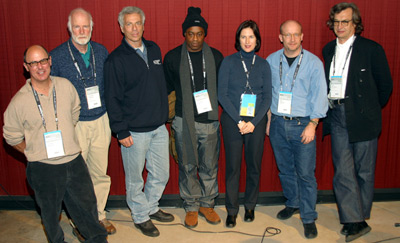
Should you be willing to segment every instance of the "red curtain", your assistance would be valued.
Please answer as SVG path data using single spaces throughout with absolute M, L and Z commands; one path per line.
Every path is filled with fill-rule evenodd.
M 41 44 L 51 50 L 69 38 L 67 27 L 67 18 L 70 11 L 77 7 L 82 7 L 93 14 L 94 26 L 92 40 L 103 43 L 110 52 L 119 45 L 122 37 L 117 20 L 117 15 L 122 8 L 129 5 L 138 6 L 144 10 L 146 17 L 144 37 L 159 44 L 164 56 L 168 50 L 180 45 L 184 41 L 181 25 L 186 15 L 188 6 L 202 7 L 202 14 L 209 24 L 208 35 L 205 40 L 209 45 L 218 49 L 226 56 L 234 53 L 234 38 L 236 29 L 244 19 L 253 19 L 258 23 L 261 31 L 262 45 L 259 55 L 265 57 L 282 47 L 278 37 L 280 23 L 288 19 L 296 19 L 302 23 L 304 35 L 303 47 L 320 57 L 323 46 L 336 37 L 325 25 L 331 7 L 341 1 L 325 0 L 288 0 L 284 1 L 268 0 L 175 0 L 158 0 L 136 1 L 117 0 L 109 1 L 60 0 L 56 1 L 48 0 L 0 0 L 0 44 L 1 49 L 0 62 L 0 110 L 3 114 L 11 98 L 25 82 L 22 63 L 24 49 L 33 44 Z M 386 51 L 394 82 L 393 93 L 388 104 L 383 110 L 383 129 L 380 137 L 376 170 L 376 188 L 400 188 L 400 170 L 398 149 L 400 145 L 400 102 L 398 81 L 400 76 L 400 35 L 398 31 L 400 27 L 400 2 L 396 0 L 353 0 L 360 8 L 365 28 L 362 35 L 380 43 Z M 23 155 L 15 151 L 2 140 L 0 142 L 0 184 L 13 195 L 27 195 L 32 192 L 26 182 L 25 171 L 26 163 Z M 333 167 L 331 159 L 330 138 L 321 139 L 321 125 L 316 132 L 318 137 L 316 174 L 319 189 L 328 190 L 332 188 Z M 281 189 L 273 154 L 268 138 L 265 140 L 260 191 L 280 191 Z M 117 139 L 113 138 L 110 149 L 108 174 L 112 177 L 111 195 L 125 195 L 124 173 Z M 165 194 L 178 194 L 178 169 L 171 157 L 170 179 Z M 219 181 L 220 192 L 225 192 L 225 163 L 224 148 L 222 142 L 219 164 Z M 242 173 L 241 190 L 245 187 L 244 173 Z M 1 189 L 0 195 L 6 195 Z M 3 115 L 0 120 L 3 125 Z M 244 165 L 241 170 L 245 172 Z

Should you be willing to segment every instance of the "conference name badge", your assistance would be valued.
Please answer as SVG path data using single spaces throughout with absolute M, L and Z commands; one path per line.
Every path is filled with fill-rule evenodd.
M 254 117 L 255 115 L 256 99 L 256 95 L 252 94 L 242 94 L 241 96 L 240 115 L 241 116 Z
M 345 98 L 344 97 L 342 90 L 342 76 L 331 76 L 330 81 L 330 98 L 341 99 Z
M 85 88 L 86 96 L 89 110 L 92 109 L 96 108 L 101 107 L 101 102 L 100 97 L 99 88 L 97 85 L 95 86 Z
M 292 96 L 292 92 L 287 92 L 281 91 L 280 93 L 279 91 L 278 109 L 278 113 L 287 114 L 291 114 L 291 106 Z
M 60 129 L 56 131 L 48 132 L 44 133 L 44 138 L 47 155 L 47 158 L 51 159 L 52 158 L 63 156 L 65 155 L 63 144 L 62 135 Z
M 201 114 L 207 112 L 212 111 L 211 103 L 210 102 L 209 95 L 207 89 L 206 89 L 196 92 L 193 93 L 194 98 L 198 114 Z

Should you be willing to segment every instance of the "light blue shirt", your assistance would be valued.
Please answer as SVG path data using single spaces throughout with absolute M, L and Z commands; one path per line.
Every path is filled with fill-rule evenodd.
M 294 73 L 299 60 L 300 54 L 295 60 L 290 67 L 283 53 L 283 49 L 273 53 L 266 59 L 270 66 L 272 75 L 272 97 L 271 112 L 276 115 L 294 117 L 300 117 L 321 118 L 325 117 L 328 109 L 327 88 L 323 65 L 319 58 L 310 52 L 303 49 L 303 58 L 292 90 L 291 115 L 279 113 L 277 112 L 278 107 L 279 93 L 280 91 L 290 92 L 293 80 Z M 280 79 L 280 59 L 282 55 L 282 89 L 281 91 Z

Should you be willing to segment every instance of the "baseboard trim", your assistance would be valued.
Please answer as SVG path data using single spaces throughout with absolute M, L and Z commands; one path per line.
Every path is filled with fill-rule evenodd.
M 0 210 L 29 210 L 38 209 L 32 196 L 6 196 L 0 196 Z M 260 205 L 283 205 L 286 201 L 282 193 L 283 192 L 260 192 L 257 204 Z M 400 188 L 389 188 L 385 189 L 374 189 L 374 202 L 383 201 L 400 201 Z M 179 195 L 180 194 L 169 194 L 167 195 L 163 195 L 160 201 L 160 207 L 182 207 L 183 202 Z M 126 195 L 110 195 L 107 204 L 107 209 L 116 208 L 126 208 Z M 331 203 L 335 203 L 335 198 L 332 190 L 320 190 L 318 193 L 317 202 L 318 204 Z M 216 200 L 216 205 L 224 205 L 225 201 L 225 194 L 220 194 Z M 239 199 L 240 204 L 242 204 L 244 194 L 240 192 Z

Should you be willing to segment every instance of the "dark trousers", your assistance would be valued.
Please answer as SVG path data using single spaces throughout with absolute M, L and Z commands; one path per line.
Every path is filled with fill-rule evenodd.
M 27 169 L 27 180 L 34 191 L 36 201 L 41 211 L 42 222 L 49 242 L 64 242 L 64 235 L 59 223 L 59 219 L 63 200 L 69 214 L 82 235 L 84 236 L 87 242 L 106 242 L 107 233 L 105 229 L 100 225 L 98 220 L 96 198 L 94 192 L 93 185 L 86 165 L 81 155 L 76 158 L 68 163 L 58 165 L 54 165 L 38 162 L 28 162 Z
M 264 143 L 267 117 L 266 116 L 259 122 L 252 133 L 241 135 L 236 122 L 224 111 L 221 116 L 221 124 L 225 149 L 226 167 L 226 208 L 229 215 L 236 215 L 239 210 L 239 203 L 238 199 L 239 193 L 239 184 L 243 145 L 244 145 L 246 168 L 246 185 L 244 203 L 245 209 L 255 209 L 259 191 L 259 183 Z
M 349 142 L 344 105 L 338 105 L 331 111 L 331 131 L 332 155 L 334 170 L 333 188 L 336 198 L 341 223 L 349 223 L 360 222 L 370 217 L 370 214 L 372 206 L 374 185 L 376 154 L 377 154 L 377 138 L 371 140 L 351 143 Z

